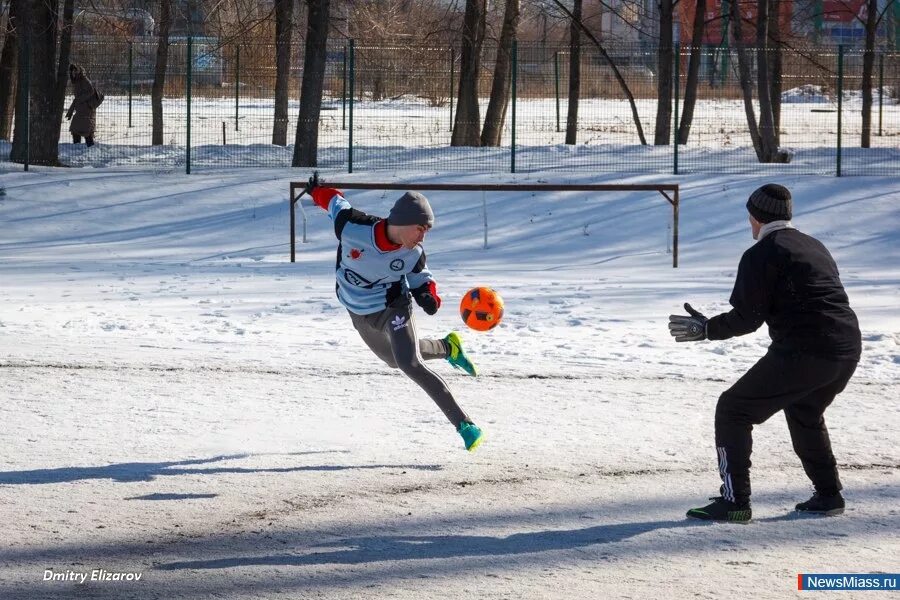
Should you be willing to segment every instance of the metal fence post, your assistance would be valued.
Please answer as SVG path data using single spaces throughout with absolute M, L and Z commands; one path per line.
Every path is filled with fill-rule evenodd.
M 295 228 L 295 212 L 296 214 L 294 192 L 294 183 L 290 183 L 289 202 L 289 210 L 290 232 L 290 262 L 294 264 L 296 253 Z
M 186 175 L 191 173 L 191 93 L 192 81 L 192 37 L 188 35 L 186 55 L 187 56 L 186 67 L 186 153 L 185 157 L 186 163 Z
M 515 158 L 516 156 L 516 118 L 517 96 L 516 92 L 517 84 L 517 42 L 514 38 L 511 45 L 511 100 L 512 104 L 511 117 L 511 172 L 515 174 L 516 170 Z
M 673 138 L 674 142 L 673 155 L 673 173 L 678 176 L 678 152 L 679 140 L 678 136 L 679 122 L 679 98 L 680 76 L 680 62 L 681 48 L 680 43 L 675 43 L 674 62 L 674 107 Z
M 235 114 L 234 118 L 235 124 L 235 131 L 239 131 L 239 106 L 240 96 L 239 92 L 240 72 L 240 67 L 241 47 L 239 44 L 236 48 L 235 67 Z
M 556 131 L 561 132 L 560 123 L 560 107 L 559 62 L 559 50 L 554 53 L 554 70 L 555 92 L 556 123 Z
M 842 172 L 842 167 L 841 163 L 842 155 L 842 108 L 843 86 L 844 44 L 838 46 L 838 70 L 837 93 L 837 145 L 836 168 L 836 176 L 841 178 Z
M 353 173 L 353 112 L 354 102 L 355 80 L 355 42 L 352 38 L 349 42 L 349 121 L 348 144 L 348 173 Z
M 24 80 L 25 92 L 22 96 L 24 105 L 19 107 L 24 115 L 24 143 L 25 147 L 24 158 L 24 171 L 29 171 L 30 157 L 30 104 L 31 92 L 30 88 L 31 78 L 31 43 L 32 29 L 30 25 L 25 29 L 24 50 Z
M 883 103 L 884 81 L 884 54 L 880 54 L 879 57 L 879 130 L 878 135 L 883 137 Z
M 813 16 L 814 24 L 814 38 L 815 43 L 820 43 L 822 38 L 825 12 L 823 4 L 823 0 L 814 0 Z
M 347 95 L 347 47 L 346 44 L 343 48 L 342 67 L 342 131 L 347 129 L 346 115 Z
M 133 88 L 133 42 L 128 41 L 128 127 L 132 128 L 132 110 Z
M 450 119 L 449 132 L 453 130 L 454 87 L 455 77 L 455 48 L 451 46 L 450 71 L 449 91 L 450 107 Z
M 482 189 L 482 201 L 483 223 L 483 249 L 488 249 L 488 211 L 486 203 L 486 191 Z
M 720 80 L 719 84 L 722 88 L 727 83 L 729 66 L 730 62 L 731 50 L 729 43 L 729 30 L 731 9 L 730 8 L 730 1 L 739 1 L 737 0 L 722 0 L 721 5 L 722 30 L 721 53 L 721 63 Z
M 678 185 L 676 185 L 673 194 L 674 201 L 673 204 L 673 268 L 678 268 L 679 248 L 679 218 L 680 196 L 680 189 Z

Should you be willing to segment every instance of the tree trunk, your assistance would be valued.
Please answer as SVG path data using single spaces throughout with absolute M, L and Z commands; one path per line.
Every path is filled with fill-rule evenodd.
M 26 77 L 31 69 L 30 62 L 31 33 L 32 8 L 28 0 L 24 0 L 18 4 L 17 25 L 17 32 L 19 67 L 17 73 L 13 139 L 9 159 L 14 162 L 24 163 L 26 159 L 26 138 L 30 138 L 27 131 L 30 108 L 30 85 L 27 85 Z
M 293 0 L 275 0 L 275 10 L 276 30 L 275 34 L 276 54 L 276 72 L 273 129 L 272 136 L 272 145 L 287 146 L 288 104 L 289 98 L 290 68 L 292 33 Z
M 512 43 L 516 39 L 520 13 L 519 0 L 506 0 L 506 4 L 494 72 L 490 98 L 485 117 L 481 138 L 481 146 L 499 146 L 509 101 L 511 83 Z
M 654 140 L 654 145 L 668 145 L 670 141 L 672 110 L 673 79 L 673 0 L 659 0 L 659 7 L 660 12 L 659 21 L 659 43 L 658 48 L 657 107 Z
M 34 164 L 59 166 L 58 149 L 65 89 L 71 38 L 70 31 L 74 9 L 74 0 L 65 0 L 61 22 L 58 1 L 45 0 L 40 2 L 25 2 L 20 6 L 21 42 L 30 37 L 27 43 L 30 50 L 30 66 L 29 149 L 29 161 Z M 17 118 L 11 156 L 12 161 L 25 162 L 24 122 Z M 22 81 L 23 72 L 20 68 L 20 79 L 17 88 L 25 93 Z M 20 48 L 20 57 L 25 56 L 24 43 Z
M 771 13 L 774 17 L 770 17 L 769 30 L 769 40 L 770 46 L 769 50 L 771 74 L 771 81 L 772 91 L 771 96 L 774 127 L 775 145 L 780 147 L 780 133 L 783 80 L 783 44 L 781 26 L 781 0 L 771 0 Z
M 878 5 L 877 0 L 867 0 L 867 17 L 865 25 L 865 49 L 863 57 L 862 88 L 862 121 L 861 148 L 871 148 L 872 110 L 873 103 L 872 92 L 872 85 L 875 57 L 874 49 L 878 20 Z
M 9 10 L 2 53 L 0 57 L 0 139 L 5 140 L 11 139 L 12 131 L 12 121 L 15 105 L 18 62 L 18 36 L 16 31 L 19 0 L 11 0 L 9 4 Z
M 27 25 L 31 38 L 30 135 L 30 160 L 32 164 L 59 165 L 58 156 L 59 127 L 52 129 L 50 125 L 56 121 L 52 114 L 56 89 L 56 70 L 57 20 L 58 2 L 52 0 L 48 2 L 32 2 L 30 21 Z
M 760 137 L 753 101 L 752 82 L 748 55 L 742 36 L 743 24 L 737 0 L 732 0 L 730 4 L 732 21 L 732 32 L 734 47 L 737 54 L 738 62 L 739 80 L 748 127 L 754 149 L 760 162 L 764 162 Z
M 757 27 L 756 35 L 757 71 L 757 90 L 760 113 L 759 120 L 759 133 L 761 148 L 760 162 L 768 163 L 774 162 L 778 151 L 775 141 L 774 120 L 771 97 L 772 91 L 770 80 L 771 75 L 770 71 L 768 51 L 768 44 L 769 0 L 758 0 Z
M 480 112 L 478 101 L 478 79 L 482 46 L 485 34 L 486 20 L 486 7 L 485 0 L 466 0 L 466 7 L 463 24 L 460 65 L 460 77 L 457 107 L 451 139 L 451 146 L 480 146 Z
M 577 128 L 580 94 L 581 39 L 581 30 L 577 23 L 582 20 L 583 0 L 575 0 L 572 13 L 573 19 L 570 24 L 570 49 L 568 91 L 568 102 L 565 143 L 571 145 L 575 145 L 577 138 Z
M 169 34 L 172 18 L 172 0 L 160 0 L 160 11 L 158 25 L 158 34 L 154 79 L 151 94 L 152 120 L 152 145 L 164 145 L 163 118 L 163 108 L 162 104 L 167 72 L 169 41 Z
M 683 108 L 678 133 L 678 144 L 686 144 L 690 133 L 700 77 L 700 66 L 703 48 L 702 43 L 705 27 L 706 0 L 696 0 L 696 7 L 691 37 L 691 47 L 686 80 Z
M 326 51 L 329 11 L 329 0 L 307 0 L 308 16 L 303 75 L 301 87 L 300 103 L 296 133 L 292 166 L 296 166 L 317 167 L 318 134 L 326 61 Z
M 55 127 L 57 132 L 56 139 L 57 145 L 59 140 L 59 132 L 65 107 L 66 88 L 68 83 L 68 69 L 70 62 L 72 42 L 72 34 L 74 11 L 74 0 L 64 0 L 63 19 L 63 28 L 60 32 L 59 55 L 56 76 L 56 86 L 53 101 L 53 114 L 57 116 Z

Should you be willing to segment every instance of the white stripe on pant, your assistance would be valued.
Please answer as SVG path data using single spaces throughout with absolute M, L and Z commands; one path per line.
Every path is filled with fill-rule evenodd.
M 722 493 L 723 497 L 730 502 L 735 502 L 731 477 L 727 470 L 728 469 L 728 465 L 726 449 L 723 447 L 717 447 L 717 451 L 719 458 L 719 466 L 720 476 L 723 482 Z

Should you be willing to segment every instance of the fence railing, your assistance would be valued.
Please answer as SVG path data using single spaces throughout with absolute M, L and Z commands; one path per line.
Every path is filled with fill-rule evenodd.
M 456 110 L 460 53 L 458 47 L 365 45 L 343 41 L 329 44 L 318 141 L 318 168 L 339 171 L 390 169 L 487 172 L 589 169 L 600 172 L 785 172 L 836 175 L 900 173 L 900 53 L 878 50 L 874 59 L 871 147 L 861 148 L 863 51 L 858 48 L 784 48 L 778 143 L 792 155 L 790 164 L 759 164 L 754 153 L 737 76 L 737 58 L 734 48 L 706 47 L 701 50 L 697 98 L 687 144 L 673 145 L 683 107 L 689 48 L 677 48 L 672 131 L 665 145 L 641 145 L 630 107 L 609 67 L 592 46 L 582 48 L 576 145 L 565 145 L 570 63 L 569 47 L 518 42 L 513 55 L 514 81 L 499 147 L 452 147 L 450 142 Z M 119 166 L 193 170 L 215 168 L 291 167 L 303 65 L 302 47 L 295 46 L 291 59 L 286 146 L 272 144 L 275 78 L 275 45 L 218 45 L 214 38 L 172 39 L 163 102 L 163 145 L 152 145 L 151 91 L 156 55 L 156 40 L 142 41 L 76 40 L 72 55 L 107 98 L 97 111 L 95 147 L 73 144 L 63 120 L 60 136 L 59 161 L 69 166 Z M 641 43 L 607 48 L 630 88 L 647 141 L 653 143 L 657 108 L 656 48 Z M 485 48 L 478 84 L 482 119 L 486 111 L 497 47 Z M 9 142 L 0 142 L 0 160 L 9 160 Z

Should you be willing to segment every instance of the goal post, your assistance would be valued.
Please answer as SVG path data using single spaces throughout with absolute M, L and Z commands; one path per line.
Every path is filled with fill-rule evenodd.
M 417 182 L 389 183 L 321 181 L 319 185 L 345 190 L 351 189 L 362 190 L 433 191 L 502 191 L 535 192 L 540 191 L 551 192 L 564 191 L 587 192 L 646 191 L 660 193 L 672 207 L 672 268 L 678 268 L 679 204 L 679 184 L 554 184 L 534 183 L 512 184 L 456 184 Z M 306 182 L 290 182 L 290 234 L 291 262 L 295 262 L 296 252 L 295 226 L 296 216 L 296 206 L 307 184 Z M 306 242 L 306 230 L 307 220 L 305 212 L 301 207 L 303 222 L 303 241 Z

